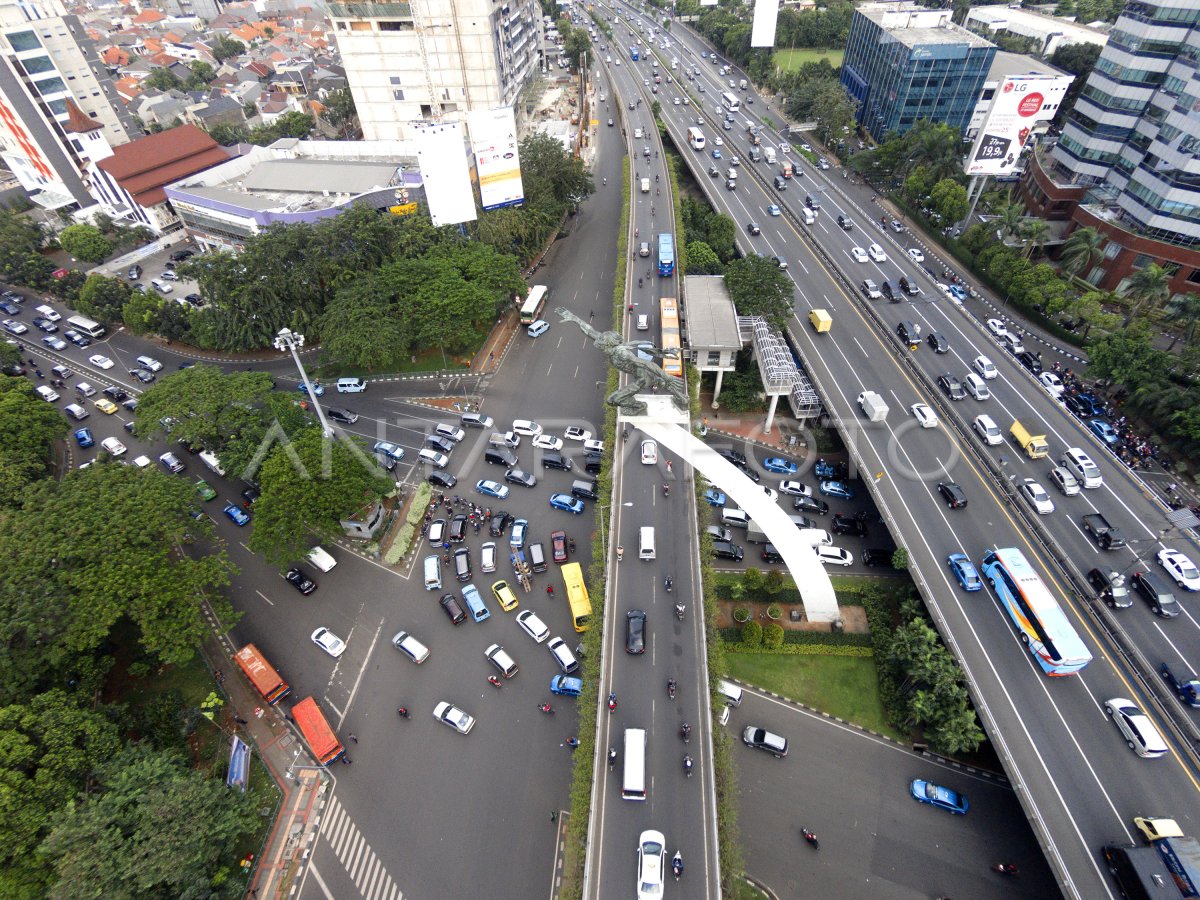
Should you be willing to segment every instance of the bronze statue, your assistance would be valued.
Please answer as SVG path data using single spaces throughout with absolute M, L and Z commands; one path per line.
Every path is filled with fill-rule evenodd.
M 606 354 L 614 367 L 630 376 L 630 380 L 627 385 L 616 390 L 606 398 L 606 402 L 628 415 L 645 415 L 647 411 L 645 403 L 636 399 L 637 394 L 656 390 L 661 386 L 667 390 L 677 408 L 685 412 L 690 409 L 683 380 L 667 374 L 658 365 L 639 357 L 635 342 L 627 342 L 615 331 L 598 331 L 565 308 L 560 307 L 555 310 L 564 322 L 573 322 L 588 336 L 592 339 L 596 347 Z M 678 355 L 678 350 L 664 351 L 658 348 L 643 347 L 642 350 L 660 358 L 669 355 Z

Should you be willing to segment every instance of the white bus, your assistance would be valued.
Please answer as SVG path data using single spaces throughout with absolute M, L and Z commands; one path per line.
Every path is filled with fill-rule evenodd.
M 622 799 L 643 801 L 647 798 L 645 775 L 646 732 L 642 729 L 634 728 L 626 728 L 624 734 L 624 767 L 622 789 Z
M 730 112 L 735 113 L 739 111 L 741 102 L 737 96 L 729 91 L 722 93 L 722 104 L 725 109 Z
M 688 128 L 688 141 L 693 150 L 703 150 L 706 143 L 705 137 L 701 129 L 693 126 Z
M 80 332 L 92 338 L 101 338 L 105 333 L 105 328 L 99 323 L 81 316 L 71 316 L 66 320 L 66 324 L 71 328 Z
M 548 295 L 548 288 L 543 285 L 534 285 L 520 309 L 520 324 L 527 326 L 540 318 Z

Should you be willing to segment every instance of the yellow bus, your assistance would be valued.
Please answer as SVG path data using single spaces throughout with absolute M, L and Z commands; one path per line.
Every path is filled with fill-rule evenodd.
M 577 563 L 566 563 L 561 568 L 561 573 L 563 577 L 575 631 L 582 633 L 590 627 L 591 607 L 590 601 L 583 577 L 581 566 Z

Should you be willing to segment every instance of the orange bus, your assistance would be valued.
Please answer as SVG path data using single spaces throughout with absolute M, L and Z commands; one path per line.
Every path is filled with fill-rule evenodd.
M 291 714 L 304 739 L 319 764 L 323 766 L 327 765 L 344 755 L 345 749 L 328 723 L 313 697 L 309 696 L 293 706 Z
M 234 659 L 243 672 L 267 703 L 273 705 L 290 693 L 290 686 L 267 661 L 254 644 L 248 644 L 235 654 Z

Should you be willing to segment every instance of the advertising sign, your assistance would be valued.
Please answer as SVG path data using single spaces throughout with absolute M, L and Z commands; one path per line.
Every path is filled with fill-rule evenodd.
M 432 221 L 435 226 L 452 225 L 475 220 L 477 216 L 471 182 L 468 153 L 464 142 L 463 127 L 459 122 L 417 128 L 414 138 L 421 175 Z
M 467 116 L 472 148 L 476 161 L 482 209 L 487 210 L 522 204 L 524 198 L 514 114 L 512 107 L 501 107 L 496 109 L 469 112 Z
M 779 0 L 756 0 L 754 7 L 754 14 L 752 24 L 751 47 L 773 47 L 775 43 L 776 28 L 779 5 Z
M 1006 175 L 1012 172 L 1027 140 L 1035 125 L 1053 119 L 1073 78 L 1068 76 L 1018 75 L 1005 78 L 996 92 L 986 118 L 969 155 L 965 172 L 969 175 Z

